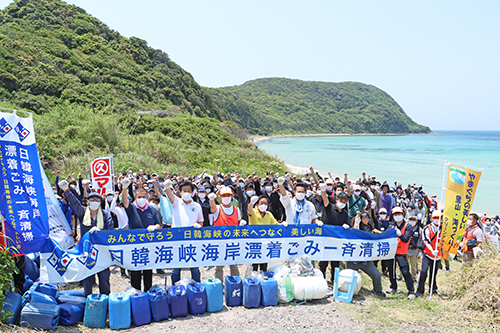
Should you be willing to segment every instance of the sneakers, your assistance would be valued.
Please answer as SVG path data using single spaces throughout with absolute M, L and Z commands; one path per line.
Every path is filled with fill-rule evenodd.
M 386 297 L 386 294 L 383 292 L 382 291 L 378 292 L 374 290 L 372 290 L 373 294 L 379 297 L 384 298 Z
M 398 291 L 397 290 L 390 288 L 392 289 L 387 290 L 386 293 L 389 294 L 394 294 Z
M 421 293 L 417 291 L 415 294 L 416 297 L 420 297 L 421 295 Z
M 409 294 L 407 298 L 409 299 L 407 300 L 411 300 L 415 298 L 417 296 L 413 293 L 410 293 L 412 294 Z

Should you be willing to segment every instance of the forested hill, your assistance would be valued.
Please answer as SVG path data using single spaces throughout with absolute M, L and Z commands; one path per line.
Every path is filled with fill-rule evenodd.
M 201 117 L 208 117 L 223 121 L 229 120 L 243 127 L 251 134 L 266 135 L 292 133 L 326 133 L 331 132 L 364 133 L 404 133 L 429 132 L 428 128 L 414 123 L 390 96 L 377 88 L 359 83 L 327 83 L 280 79 L 262 79 L 248 82 L 240 86 L 214 89 L 200 86 L 191 75 L 171 60 L 165 52 L 149 47 L 146 41 L 134 37 L 126 38 L 80 8 L 58 0 L 18 0 L 0 12 L 0 102 L 7 103 L 42 114 L 57 106 L 76 105 L 112 113 L 126 114 L 135 111 L 161 110 L 170 115 L 183 113 Z
M 260 134 L 273 133 L 285 134 L 300 133 L 426 133 L 431 132 L 429 128 L 416 123 L 410 118 L 390 95 L 374 86 L 356 82 L 348 82 L 336 83 L 304 81 L 281 78 L 265 78 L 247 82 L 239 86 L 220 88 L 225 91 L 233 93 L 249 104 L 257 122 L 256 132 Z

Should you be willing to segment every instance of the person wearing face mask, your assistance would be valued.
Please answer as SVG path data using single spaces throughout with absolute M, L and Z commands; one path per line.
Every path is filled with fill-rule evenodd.
M 202 226 L 206 227 L 210 226 L 210 221 L 209 216 L 211 213 L 210 205 L 210 201 L 207 197 L 212 193 L 207 193 L 207 191 L 204 186 L 199 186 L 198 189 L 198 193 L 195 199 L 196 202 L 199 203 L 202 209 L 203 217 L 204 221 Z
M 373 196 L 372 205 L 372 212 L 374 216 L 380 210 L 381 206 L 381 202 L 379 189 L 380 183 L 379 183 L 375 181 L 372 181 L 368 184 L 370 185 L 369 190 L 372 196 Z
M 283 185 L 285 181 L 285 177 L 280 177 L 278 180 L 281 202 L 285 209 L 286 221 L 283 223 L 287 225 L 292 224 L 296 225 L 303 224 L 308 224 L 315 223 L 322 226 L 324 222 L 317 220 L 316 210 L 313 204 L 305 199 L 306 189 L 306 185 L 302 183 L 297 183 L 295 186 L 295 196 L 292 200 L 289 193 L 285 189 Z
M 247 207 L 247 213 L 249 217 L 249 225 L 277 225 L 278 223 L 274 217 L 271 213 L 267 211 L 269 203 L 268 198 L 264 194 L 259 197 L 255 196 L 251 197 L 250 202 Z M 253 271 L 267 271 L 268 263 L 257 263 L 253 265 Z M 284 222 L 283 225 L 286 226 Z
M 385 208 L 381 208 L 379 211 L 379 224 L 381 232 L 385 232 L 384 231 L 389 229 L 390 225 L 389 217 Z M 382 270 L 382 274 L 386 276 L 388 276 L 388 269 L 389 265 L 391 262 L 391 260 L 382 260 L 381 262 Z
M 130 229 L 147 229 L 150 233 L 157 229 L 161 228 L 161 224 L 159 214 L 156 209 L 149 205 L 148 200 L 148 193 L 144 187 L 139 187 L 135 192 L 135 202 L 131 204 L 127 195 L 127 189 L 131 182 L 127 177 L 121 180 L 122 190 L 122 199 L 125 210 L 129 219 L 129 225 Z M 138 271 L 131 271 L 131 286 L 138 290 L 141 290 L 141 280 L 143 281 L 144 291 L 148 291 L 152 285 L 152 278 L 153 270 L 140 270 Z
M 437 242 L 438 234 L 442 231 L 440 226 L 442 217 L 440 210 L 435 210 L 432 214 L 432 223 L 431 223 L 424 227 L 422 231 L 423 243 L 425 247 L 423 251 L 422 264 L 418 282 L 418 286 L 416 296 L 424 295 L 425 289 L 425 284 L 430 268 L 429 285 L 429 289 L 432 289 L 432 294 L 437 294 L 437 284 L 436 277 L 438 269 L 437 261 L 439 260 L 439 247 Z M 432 281 L 435 283 L 431 286 Z
M 320 183 L 321 199 L 324 205 L 324 210 L 323 223 L 329 225 L 342 226 L 346 229 L 349 228 L 349 220 L 346 205 L 348 201 L 348 197 L 346 193 L 340 191 L 336 196 L 336 200 L 330 196 L 327 195 L 325 185 L 321 184 Z M 331 267 L 331 275 L 330 282 L 333 283 L 334 274 L 335 268 L 340 266 L 340 261 L 319 261 L 319 268 L 326 280 L 326 272 L 329 262 Z
M 240 204 L 242 219 L 246 221 L 248 224 L 249 220 L 247 209 L 244 209 L 244 207 L 247 207 L 250 202 L 250 198 L 256 195 L 254 188 L 253 182 L 246 182 L 243 188 L 241 187 L 237 187 L 236 190 L 237 197 Z M 236 181 L 239 182 L 241 178 L 239 173 L 237 173 L 236 176 Z
M 314 206 L 318 220 L 323 221 L 324 216 L 325 212 L 325 208 L 322 196 L 322 191 L 319 185 L 318 187 L 316 187 L 314 192 L 312 191 L 311 190 L 312 193 L 309 197 L 306 192 L 306 199 L 311 202 Z
M 217 205 L 215 200 L 218 196 L 214 193 L 210 193 L 208 196 L 210 203 L 211 212 L 213 215 L 213 226 L 241 225 L 242 226 L 246 225 L 246 221 L 242 220 L 239 208 L 232 204 L 232 190 L 228 187 L 223 187 L 220 191 L 221 204 Z M 223 272 L 224 266 L 216 266 L 215 273 L 215 278 L 217 278 L 221 281 L 224 281 L 223 276 Z M 231 276 L 239 276 L 239 272 L 238 265 L 230 265 L 230 272 Z
M 272 213 L 275 218 L 278 222 L 282 221 L 283 218 L 284 208 L 280 200 L 280 198 L 279 194 L 275 191 L 274 192 L 274 187 L 272 182 L 268 180 L 266 180 L 263 185 L 263 192 L 262 194 L 267 196 L 269 204 L 268 211 Z
M 419 251 L 417 247 L 417 243 L 421 233 L 421 226 L 418 221 L 417 216 L 411 215 L 408 219 L 408 223 L 412 226 L 413 232 L 408 249 L 407 259 L 409 263 L 410 267 L 410 272 L 414 281 L 416 281 L 418 272 L 418 259 Z
M 349 197 L 349 219 L 353 219 L 357 214 L 358 211 L 363 212 L 364 211 L 366 207 L 366 203 L 365 199 L 361 196 L 362 191 L 360 185 L 354 185 L 352 193 L 350 187 L 350 182 L 348 182 L 348 186 L 347 186 Z
M 389 269 L 390 289 L 386 292 L 389 294 L 397 293 L 396 267 L 396 263 L 399 265 L 405 281 L 408 292 L 408 299 L 412 299 L 415 298 L 413 278 L 410 273 L 407 257 L 409 243 L 413 233 L 413 229 L 410 224 L 404 221 L 403 214 L 403 210 L 399 207 L 395 207 L 392 211 L 392 216 L 395 222 L 392 227 L 395 228 L 398 239 L 398 246 L 396 252 L 395 258 L 391 259 L 391 263 L 389 265 Z
M 100 230 L 113 230 L 113 222 L 110 214 L 105 211 L 101 208 L 101 202 L 102 198 L 97 192 L 92 192 L 88 194 L 87 203 L 87 207 L 83 206 L 81 203 L 69 189 L 69 185 L 66 180 L 62 180 L 58 185 L 64 193 L 66 200 L 70 203 L 71 207 L 75 213 L 80 219 L 80 239 L 85 233 L 90 232 L 91 234 Z M 108 267 L 106 269 L 98 273 L 99 283 L 99 293 L 109 295 L 110 291 L 110 286 L 109 282 L 110 272 Z M 95 275 L 91 275 L 82 281 L 85 293 L 85 296 L 92 294 L 92 287 L 95 279 Z
M 183 227 L 201 228 L 204 222 L 202 209 L 199 203 L 193 201 L 192 198 L 194 186 L 191 182 L 182 182 L 179 186 L 181 198 L 174 195 L 171 189 L 172 184 L 170 180 L 165 180 L 165 191 L 172 205 L 172 228 Z M 173 286 L 181 277 L 181 268 L 172 268 L 171 281 Z M 192 267 L 190 270 L 192 279 L 197 282 L 201 281 L 200 271 L 198 267 Z
M 463 252 L 463 260 L 462 267 L 466 267 L 467 263 L 475 259 L 474 251 L 482 250 L 482 243 L 484 240 L 484 235 L 482 230 L 478 223 L 479 219 L 478 215 L 472 212 L 469 216 L 464 234 L 463 239 L 459 246 L 459 250 Z M 477 246 L 478 250 L 474 250 Z
M 380 207 L 385 209 L 387 213 L 388 218 L 390 218 L 392 209 L 393 207 L 393 199 L 391 195 L 389 193 L 389 186 L 387 183 L 383 183 L 381 186 L 380 199 L 381 205 Z

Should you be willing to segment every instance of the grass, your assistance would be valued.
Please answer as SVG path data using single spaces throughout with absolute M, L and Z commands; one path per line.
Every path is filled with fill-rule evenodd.
M 468 272 L 461 269 L 461 262 L 451 261 L 450 272 L 439 270 L 437 276 L 437 281 L 439 296 L 434 295 L 430 300 L 428 294 L 410 301 L 407 298 L 406 289 L 404 281 L 398 281 L 398 293 L 394 295 L 389 295 L 385 298 L 377 298 L 371 294 L 372 280 L 365 274 L 361 272 L 363 284 L 360 294 L 355 296 L 351 304 L 341 303 L 335 303 L 339 308 L 348 312 L 356 319 L 369 323 L 375 323 L 383 329 L 390 332 L 396 331 L 402 332 L 500 332 L 500 318 L 498 309 L 494 312 L 471 308 L 469 299 L 465 296 L 468 292 L 457 293 L 457 286 Z M 487 285 L 481 290 L 472 282 L 469 286 L 478 296 L 492 294 Z M 474 266 L 481 267 L 490 259 L 482 258 L 481 261 L 476 261 Z M 388 277 L 383 277 L 383 284 L 384 290 L 389 289 L 389 281 Z M 500 266 L 497 265 L 489 268 L 498 272 Z M 428 292 L 428 283 L 426 283 L 426 292 Z

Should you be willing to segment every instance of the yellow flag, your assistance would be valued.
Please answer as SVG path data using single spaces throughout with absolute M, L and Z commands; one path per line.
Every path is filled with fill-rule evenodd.
M 477 188 L 482 172 L 450 164 L 448 168 L 448 176 L 447 180 L 444 210 L 444 216 L 440 243 L 441 257 L 446 260 L 450 254 L 454 255 L 457 253 L 458 245 L 461 241 L 463 237 L 467 222 L 472 206 Z

